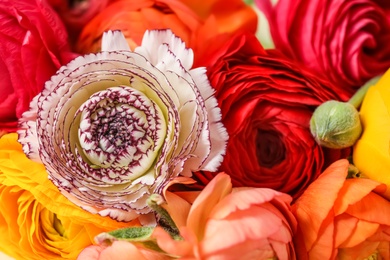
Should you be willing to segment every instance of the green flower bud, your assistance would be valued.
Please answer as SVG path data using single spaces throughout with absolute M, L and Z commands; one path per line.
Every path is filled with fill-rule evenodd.
M 325 147 L 337 149 L 345 148 L 353 145 L 360 136 L 362 132 L 362 128 L 359 116 L 359 113 L 355 107 L 350 103 L 331 100 L 320 105 L 314 112 L 310 121 L 310 126 L 311 132 L 318 144 Z

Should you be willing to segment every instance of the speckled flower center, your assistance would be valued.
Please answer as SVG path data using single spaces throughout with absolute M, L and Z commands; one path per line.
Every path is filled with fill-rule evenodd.
M 140 111 L 134 111 L 135 109 L 127 105 L 115 103 L 106 104 L 106 107 L 99 107 L 91 116 L 91 128 L 93 139 L 99 142 L 99 148 L 103 151 L 116 154 L 120 154 L 123 149 L 128 146 L 137 146 L 145 135 L 147 123 L 144 119 L 145 114 Z M 143 113 L 142 117 L 138 117 L 136 116 Z
M 110 168 L 109 172 L 102 171 L 92 173 L 96 176 L 100 175 L 114 179 L 119 175 L 136 177 L 140 176 L 148 170 L 154 161 L 161 143 L 165 137 L 165 130 L 163 130 L 163 116 L 161 111 L 156 104 L 141 92 L 127 87 L 114 87 L 94 94 L 79 108 L 78 113 L 80 114 L 79 139 L 84 162 L 93 169 Z

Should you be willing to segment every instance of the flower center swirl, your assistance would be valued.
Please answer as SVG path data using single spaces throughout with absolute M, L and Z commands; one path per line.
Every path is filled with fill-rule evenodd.
M 139 91 L 125 86 L 119 86 L 95 93 L 76 111 L 76 116 L 81 114 L 80 125 L 78 130 L 80 145 L 82 150 L 80 163 L 84 168 L 89 168 L 87 172 L 95 179 L 104 179 L 105 182 L 112 183 L 120 183 L 123 181 L 133 180 L 144 174 L 152 165 L 158 151 L 156 150 L 162 142 L 165 135 L 162 125 L 163 116 L 161 111 L 155 103 Z

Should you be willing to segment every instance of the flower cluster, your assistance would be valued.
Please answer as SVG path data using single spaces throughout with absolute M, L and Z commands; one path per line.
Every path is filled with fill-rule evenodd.
M 390 5 L 380 0 L 282 0 L 230 1 L 162 0 L 91 0 L 77 1 L 55 0 L 4 0 L 0 8 L 0 73 L 3 77 L 0 96 L 0 251 L 14 259 L 289 259 L 390 259 L 390 133 L 390 46 Z M 263 45 L 261 24 L 268 21 L 273 47 Z

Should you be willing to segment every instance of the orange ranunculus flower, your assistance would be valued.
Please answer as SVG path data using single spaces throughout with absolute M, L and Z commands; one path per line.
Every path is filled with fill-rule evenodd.
M 375 192 L 383 192 L 385 189 L 384 185 L 373 180 L 360 178 L 347 179 L 349 162 L 345 159 L 341 159 L 328 167 L 317 180 L 312 183 L 292 207 L 293 212 L 298 222 L 298 230 L 295 238 L 297 255 L 298 259 L 390 259 L 390 202 Z
M 178 226 L 184 240 L 175 240 L 161 228 L 157 227 L 153 234 L 160 248 L 169 254 L 187 259 L 269 259 L 275 257 L 280 260 L 295 259 L 295 254 L 292 239 L 296 225 L 295 219 L 290 210 L 290 203 L 292 199 L 289 195 L 265 188 L 242 188 L 232 189 L 231 178 L 227 175 L 221 172 L 212 180 L 196 198 L 191 206 L 185 201 L 191 201 L 192 192 L 181 192 L 180 197 L 172 193 L 167 193 L 167 201 L 166 208 Z
M 44 166 L 28 159 L 23 152 L 21 146 L 17 141 L 17 133 L 3 135 L 0 140 L 0 250 L 17 259 L 75 259 L 81 250 L 92 243 L 94 237 L 99 233 L 131 225 L 127 223 L 121 223 L 106 217 L 92 214 L 76 206 L 66 199 L 49 180 Z
M 145 31 L 155 29 L 164 29 L 169 28 L 186 43 L 187 47 L 192 48 L 195 53 L 195 63 L 206 52 L 211 48 L 216 48 L 216 45 L 221 43 L 222 38 L 227 40 L 227 36 L 222 37 L 221 35 L 247 31 L 255 33 L 257 28 L 257 16 L 253 9 L 241 0 L 214 0 L 210 1 L 190 0 L 119 0 L 113 2 L 92 19 L 83 29 L 75 48 L 82 53 L 97 52 L 100 48 L 100 42 L 103 32 L 110 30 L 121 30 L 124 34 L 131 48 L 133 49 L 140 44 Z M 221 37 L 217 42 L 214 38 L 219 36 Z
M 390 109 L 390 70 L 388 70 L 375 85 L 370 87 L 365 96 L 360 109 L 360 117 L 363 129 L 363 133 L 353 147 L 353 160 L 354 164 L 364 176 L 369 178 L 386 184 L 388 188 L 384 195 L 386 198 L 390 199 L 390 154 L 389 150 L 390 136 L 390 117 L 389 113 Z

